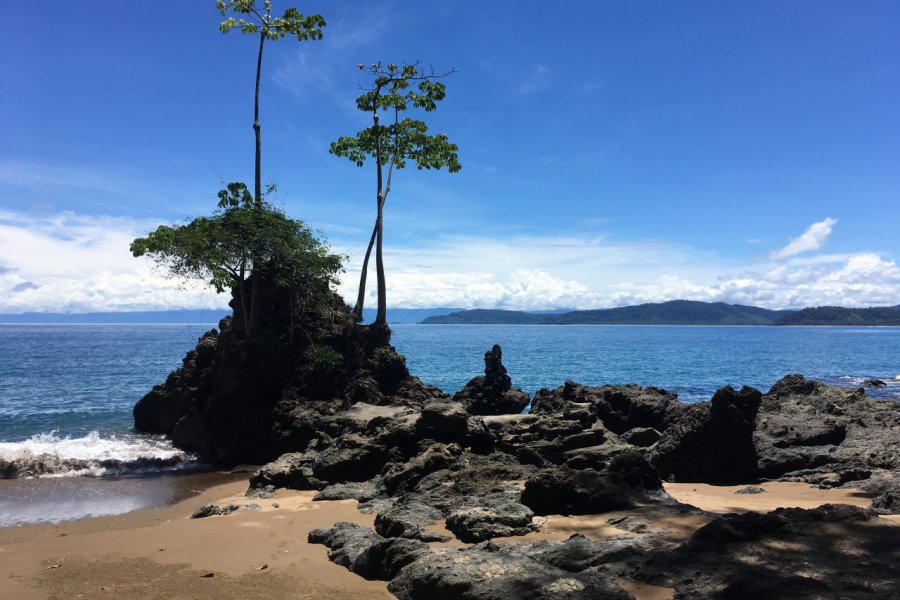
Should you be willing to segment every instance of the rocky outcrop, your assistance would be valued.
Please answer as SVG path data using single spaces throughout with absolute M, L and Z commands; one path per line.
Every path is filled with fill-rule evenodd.
M 724 484 L 754 481 L 758 476 L 756 451 L 753 441 L 753 433 L 762 395 L 758 390 L 746 386 L 738 392 L 729 386 L 718 390 L 709 403 L 698 403 L 689 407 L 676 425 L 665 431 L 653 451 L 652 461 L 663 478 L 673 481 L 703 482 Z
M 618 583 L 629 580 L 675 589 L 675 598 L 782 597 L 886 597 L 897 586 L 896 527 L 882 522 L 875 514 L 898 512 L 900 403 L 869 399 L 864 391 L 828 386 L 793 375 L 780 380 L 766 395 L 752 388 L 722 388 L 707 402 L 686 405 L 664 389 L 631 385 L 591 387 L 568 382 L 556 389 L 538 391 L 529 414 L 521 414 L 528 397 L 511 386 L 498 345 L 485 355 L 485 375 L 474 379 L 453 398 L 407 374 L 404 359 L 389 346 L 389 329 L 358 327 L 337 308 L 329 319 L 306 318 L 313 335 L 267 341 L 271 348 L 246 339 L 227 319 L 203 338 L 167 382 L 151 391 L 134 409 L 137 427 L 170 435 L 178 445 L 201 453 L 218 464 L 271 460 L 251 476 L 249 496 L 270 499 L 277 487 L 317 490 L 316 499 L 355 499 L 363 511 L 375 513 L 375 530 L 347 523 L 310 533 L 310 542 L 328 545 L 331 559 L 365 578 L 385 580 L 398 598 L 628 598 Z M 726 515 L 715 519 L 684 544 L 675 544 L 639 511 L 649 508 L 670 514 L 701 511 L 676 503 L 663 489 L 661 479 L 711 483 L 749 483 L 776 478 L 823 486 L 858 485 L 875 496 L 871 511 L 833 505 L 809 511 L 781 509 L 765 515 Z M 578 535 L 562 541 L 498 541 L 539 531 L 546 515 L 593 515 L 622 508 L 634 513 L 608 519 L 622 534 L 594 541 Z M 860 545 L 847 549 L 826 539 L 846 529 Z M 429 545 L 455 536 L 464 547 Z
M 651 448 L 651 459 L 663 478 L 678 481 L 717 483 L 747 483 L 762 479 L 782 479 L 808 482 L 827 487 L 858 484 L 878 473 L 894 471 L 900 467 L 900 449 L 896 443 L 896 432 L 900 430 L 900 403 L 869 398 L 864 390 L 830 386 L 794 374 L 779 381 L 764 395 L 749 387 L 737 392 L 729 387 L 718 391 L 711 401 L 687 406 L 676 425 L 662 432 L 660 440 Z
M 437 598 L 630 598 L 619 585 L 625 579 L 674 590 L 674 598 L 873 598 L 891 597 L 900 579 L 900 569 L 896 562 L 898 525 L 880 520 L 874 512 L 846 505 L 825 505 L 815 509 L 780 509 L 764 514 L 751 513 L 722 515 L 696 531 L 685 543 L 674 543 L 654 531 L 637 517 L 621 517 L 614 521 L 631 535 L 589 539 L 579 533 L 560 541 L 485 542 L 462 548 L 432 546 L 417 540 L 385 537 L 361 525 L 338 523 L 332 528 L 310 532 L 309 542 L 327 545 L 333 561 L 366 578 L 388 581 L 388 589 L 399 598 L 414 600 Z
M 752 513 L 724 515 L 695 532 L 691 539 L 673 552 L 666 553 L 644 574 L 675 585 L 675 598 L 770 598 L 777 599 L 812 598 L 879 598 L 892 596 L 900 579 L 900 569 L 891 555 L 897 552 L 898 526 L 879 520 L 873 512 L 846 505 L 824 505 L 815 509 L 778 509 L 765 515 Z
M 762 399 L 752 440 L 757 453 L 759 477 L 771 479 L 778 478 L 805 481 L 826 486 L 857 484 L 879 472 L 900 470 L 900 448 L 897 443 L 900 426 L 900 402 L 870 399 L 862 388 L 852 389 L 826 385 L 806 379 L 799 375 L 790 375 L 777 382 Z
M 602 471 L 592 469 L 576 470 L 566 467 L 543 471 L 526 481 L 520 501 L 540 515 L 561 514 L 565 515 L 596 514 L 632 507 L 639 500 L 646 500 L 652 491 L 662 496 L 662 485 L 653 467 L 637 452 L 622 454 L 612 459 L 608 467 Z
M 656 387 L 644 387 L 633 385 L 590 387 L 567 381 L 564 385 L 554 390 L 541 389 L 536 392 L 531 412 L 535 414 L 555 413 L 562 409 L 573 405 L 586 407 L 608 429 L 617 434 L 622 434 L 634 428 L 652 428 L 662 432 L 679 420 L 687 406 L 678 401 L 677 395 Z
M 364 577 L 389 581 L 388 589 L 401 600 L 435 599 L 506 600 L 511 597 L 527 599 L 626 599 L 632 597 L 613 582 L 611 576 L 597 568 L 589 566 L 589 559 L 608 555 L 601 546 L 612 546 L 616 543 L 590 542 L 579 535 L 567 541 L 549 544 L 499 544 L 487 542 L 468 548 L 435 548 L 421 542 L 396 538 L 385 538 L 362 526 L 339 522 L 332 529 L 311 531 L 308 541 L 327 545 L 333 561 Z
M 165 383 L 154 387 L 134 408 L 136 430 L 169 435 L 178 448 L 195 452 L 215 464 L 228 467 L 237 463 L 265 463 L 285 452 L 303 451 L 326 436 L 322 450 L 345 430 L 359 429 L 361 414 L 341 414 L 356 403 L 399 408 L 419 407 L 447 395 L 409 375 L 404 360 L 390 345 L 390 330 L 385 326 L 357 326 L 348 308 L 336 294 L 324 293 L 322 302 L 315 306 L 295 310 L 290 291 L 264 283 L 265 316 L 252 338 L 238 325 L 241 319 L 223 318 L 218 329 L 207 332 Z M 322 458 L 316 468 L 331 477 L 331 470 L 348 471 L 345 467 L 360 460 L 384 460 L 365 441 L 355 446 L 351 439 L 344 439 L 329 463 Z M 409 432 L 399 412 L 383 415 L 382 429 L 396 427 L 398 436 Z M 372 472 L 365 468 L 350 474 L 350 478 L 368 478 Z M 233 299 L 231 304 L 238 315 L 240 303 Z
M 508 375 L 505 367 L 502 362 L 502 351 L 500 345 L 494 345 L 492 349 L 485 353 L 485 374 L 474 378 L 467 383 L 463 389 L 454 395 L 454 400 L 461 403 L 470 414 L 483 415 L 520 414 L 529 403 L 530 397 L 520 389 L 512 387 L 511 379 Z

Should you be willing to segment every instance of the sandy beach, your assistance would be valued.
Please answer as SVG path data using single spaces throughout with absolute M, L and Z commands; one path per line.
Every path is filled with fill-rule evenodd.
M 328 561 L 326 548 L 305 542 L 312 528 L 328 527 L 341 520 L 372 526 L 373 516 L 358 512 L 355 501 L 312 502 L 313 492 L 278 491 L 274 499 L 260 500 L 245 498 L 246 480 L 241 479 L 217 485 L 167 507 L 140 510 L 113 517 L 90 518 L 53 525 L 29 525 L 0 529 L 0 572 L 4 597 L 24 600 L 84 598 L 182 598 L 186 599 L 271 598 L 391 598 L 384 582 L 369 582 Z M 735 494 L 742 486 L 713 486 L 698 484 L 666 484 L 667 490 L 678 499 L 715 513 L 742 511 L 767 511 L 779 506 L 813 507 L 825 503 L 846 503 L 866 507 L 871 499 L 851 490 L 822 490 L 799 483 L 762 483 L 763 494 Z M 547 516 L 541 530 L 526 537 L 537 539 L 562 539 L 578 531 L 590 537 L 629 534 L 608 524 L 607 519 L 623 515 L 642 515 L 673 539 L 684 539 L 710 519 L 698 516 L 655 515 L 651 510 L 638 509 L 587 517 Z M 188 518 L 199 506 L 211 502 L 221 505 L 235 503 L 242 507 L 230 515 L 198 519 Z M 649 586 L 625 586 L 640 600 L 671 598 L 671 590 Z
M 328 561 L 325 549 L 305 542 L 310 529 L 330 526 L 337 521 L 352 521 L 371 526 L 375 516 L 358 513 L 355 501 L 312 502 L 313 492 L 279 492 L 273 500 L 254 500 L 244 497 L 247 479 L 215 486 L 169 507 L 141 510 L 114 517 L 92 518 L 52 525 L 32 525 L 0 529 L 0 576 L 4 598 L 21 600 L 87 598 L 179 598 L 188 599 L 271 598 L 390 598 L 384 582 L 369 582 Z M 243 507 L 229 516 L 194 519 L 188 518 L 200 505 L 237 503 Z M 254 511 L 245 507 L 250 503 L 260 506 Z

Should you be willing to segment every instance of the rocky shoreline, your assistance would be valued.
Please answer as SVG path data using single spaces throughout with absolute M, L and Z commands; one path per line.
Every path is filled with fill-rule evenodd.
M 755 598 L 886 597 L 900 585 L 900 536 L 896 525 L 877 515 L 900 513 L 900 403 L 868 398 L 864 389 L 835 388 L 791 374 L 768 390 L 721 388 L 710 401 L 686 405 L 664 389 L 631 385 L 587 387 L 572 382 L 529 396 L 511 385 L 498 345 L 485 354 L 485 372 L 452 397 L 408 374 L 403 358 L 387 345 L 390 333 L 339 323 L 315 345 L 281 349 L 281 365 L 257 362 L 225 319 L 220 331 L 206 334 L 178 371 L 139 402 L 134 412 L 138 429 L 168 434 L 179 447 L 199 452 L 223 466 L 272 460 L 251 476 L 248 496 L 266 498 L 277 488 L 316 490 L 319 500 L 354 499 L 362 510 L 376 515 L 373 529 L 344 522 L 309 534 L 309 542 L 327 545 L 331 560 L 366 578 L 385 580 L 398 598 L 630 598 L 626 582 L 672 588 L 676 598 Z M 839 505 L 715 517 L 666 494 L 662 481 L 722 484 L 754 484 L 764 481 L 802 482 L 823 488 L 853 487 L 874 498 L 870 509 Z M 614 524 L 624 535 L 600 539 L 528 540 L 549 515 L 592 515 L 649 508 L 659 514 L 708 516 L 710 522 L 685 541 L 672 541 L 650 520 L 628 515 Z M 316 358 L 325 344 L 341 357 L 325 365 Z M 232 374 L 238 370 L 257 375 L 236 382 Z

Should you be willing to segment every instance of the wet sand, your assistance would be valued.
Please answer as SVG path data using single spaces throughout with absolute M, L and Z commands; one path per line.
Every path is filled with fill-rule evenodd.
M 375 517 L 359 513 L 353 501 L 312 503 L 312 492 L 279 493 L 274 500 L 253 500 L 242 496 L 247 486 L 245 476 L 240 481 L 217 485 L 173 506 L 134 511 L 124 515 L 0 529 L 0 587 L 3 597 L 19 599 L 119 598 L 138 599 L 163 598 L 224 600 L 265 598 L 360 599 L 392 598 L 383 582 L 369 582 L 328 561 L 325 547 L 306 543 L 308 531 L 317 527 L 329 527 L 337 521 L 352 521 L 371 526 Z M 243 507 L 230 515 L 200 519 L 189 519 L 195 509 L 208 502 L 260 505 L 256 511 Z
M 46 523 L 57 523 L 91 517 L 114 516 L 142 509 L 171 505 L 196 495 L 215 485 L 247 479 L 246 473 L 199 471 L 181 471 L 117 477 L 52 477 L 0 480 L 0 527 Z
M 26 600 L 76 598 L 169 598 L 218 600 L 267 598 L 356 599 L 392 598 L 383 582 L 369 582 L 328 561 L 325 547 L 306 543 L 308 531 L 318 527 L 329 527 L 338 521 L 350 521 L 372 527 L 375 517 L 357 512 L 355 501 L 312 502 L 313 493 L 280 490 L 271 501 L 244 498 L 246 475 L 229 475 L 240 480 L 221 483 L 168 507 L 140 510 L 117 516 L 84 519 L 62 523 L 0 528 L 0 587 L 4 597 Z M 666 484 L 666 489 L 676 498 L 713 513 L 753 511 L 764 512 L 780 506 L 814 507 L 834 501 L 867 507 L 870 497 L 851 490 L 822 490 L 796 483 L 765 483 L 761 494 L 734 494 L 744 486 L 712 486 L 700 484 Z M 665 514 L 648 507 L 593 516 L 550 516 L 542 519 L 542 528 L 524 539 L 564 539 L 576 531 L 593 538 L 614 535 L 641 535 L 617 529 L 606 521 L 617 516 L 637 515 L 649 521 L 651 530 L 661 531 L 672 541 L 682 540 L 710 520 L 710 516 Z M 620 581 L 621 585 L 640 600 L 672 599 L 672 589 Z M 231 515 L 197 519 L 188 518 L 196 508 L 208 502 L 243 505 Z M 203 481 L 184 479 L 184 493 L 194 492 Z M 259 505 L 254 511 L 245 505 Z

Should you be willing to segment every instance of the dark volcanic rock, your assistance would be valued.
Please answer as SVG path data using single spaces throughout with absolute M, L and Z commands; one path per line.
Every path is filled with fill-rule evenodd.
M 222 516 L 230 514 L 240 508 L 238 504 L 229 504 L 221 507 L 214 504 L 205 504 L 196 510 L 191 516 L 192 519 L 206 518 L 212 516 Z
M 522 412 L 530 401 L 529 395 L 517 388 L 513 388 L 505 367 L 502 363 L 502 351 L 500 345 L 494 345 L 492 349 L 485 353 L 485 375 L 476 377 L 469 381 L 462 390 L 454 395 L 454 400 L 462 403 L 470 414 L 483 415 L 518 414 Z
M 868 378 L 863 381 L 862 385 L 866 387 L 884 387 L 888 384 L 880 379 L 872 378 Z
M 441 536 L 427 532 L 427 526 L 436 523 L 442 519 L 445 514 L 440 510 L 421 502 L 411 501 L 395 503 L 391 508 L 377 514 L 375 521 L 375 529 L 378 534 L 385 537 L 399 537 L 429 541 L 439 541 Z
M 349 523 L 339 523 L 329 530 L 313 530 L 309 535 L 309 542 L 325 544 L 331 551 L 329 556 L 331 560 L 366 578 L 388 580 L 390 591 L 402 600 L 508 600 L 512 598 L 527 600 L 555 600 L 562 598 L 578 600 L 626 599 L 632 597 L 611 581 L 610 576 L 595 566 L 623 555 L 639 555 L 644 549 L 632 541 L 623 540 L 591 542 L 578 535 L 562 542 L 542 542 L 526 544 L 493 544 L 488 542 L 467 548 L 430 548 L 422 542 L 400 538 L 384 538 L 367 528 Z
M 717 391 L 710 402 L 697 403 L 689 407 L 677 425 L 664 432 L 662 439 L 654 448 L 652 461 L 663 478 L 681 482 L 730 483 L 752 481 L 757 478 L 757 458 L 753 440 L 753 433 L 762 395 L 758 390 L 746 386 L 738 392 L 729 386 Z
M 756 486 L 747 486 L 735 491 L 734 494 L 750 495 L 754 495 L 762 493 L 766 493 L 764 492 L 767 491 L 760 487 Z
M 862 388 L 852 389 L 826 385 L 791 374 L 777 382 L 763 398 L 758 414 L 753 439 L 758 458 L 759 476 L 769 478 L 786 478 L 820 484 L 829 487 L 869 479 L 876 472 L 900 470 L 900 452 L 896 432 L 900 430 L 900 403 L 894 401 L 869 399 Z
M 433 472 L 448 468 L 455 463 L 462 454 L 462 450 L 458 444 L 445 444 L 435 443 L 430 445 L 422 452 L 408 461 L 401 463 L 393 463 L 386 468 L 381 481 L 387 494 L 393 495 L 413 489 L 423 477 Z
M 634 385 L 591 387 L 567 381 L 564 385 L 552 391 L 543 389 L 536 392 L 531 413 L 537 414 L 555 413 L 573 404 L 587 407 L 610 431 L 619 434 L 635 428 L 652 428 L 658 431 L 664 431 L 677 421 L 685 410 L 685 406 L 677 400 L 677 395 L 655 387 L 643 387 Z
M 400 571 L 387 588 L 401 600 L 508 600 L 513 597 L 519 600 L 556 600 L 560 598 L 583 600 L 627 599 L 633 597 L 612 582 L 609 576 L 596 569 L 588 569 L 578 572 L 569 572 L 549 564 L 522 556 L 497 552 L 490 546 L 468 549 L 434 549 L 420 556 Z
M 545 471 L 526 481 L 525 488 L 521 495 L 521 502 L 540 515 L 555 514 L 595 514 L 634 506 L 636 500 L 647 497 L 648 492 L 660 492 L 662 485 L 654 469 L 643 457 L 635 453 L 615 457 L 606 471 L 599 472 L 592 469 L 576 470 L 564 467 Z
M 469 505 L 464 505 L 450 514 L 446 520 L 446 527 L 456 535 L 462 542 L 475 543 L 497 537 L 506 537 L 524 535 L 537 529 L 532 523 L 533 511 L 524 505 L 510 500 L 508 496 L 501 493 L 479 497 Z
M 460 442 L 465 440 L 468 430 L 468 414 L 462 404 L 458 402 L 447 402 L 437 401 L 429 403 L 422 407 L 421 413 L 415 426 L 417 435 L 423 438 L 428 438 L 444 442 Z
M 629 430 L 621 434 L 620 438 L 630 444 L 641 447 L 650 447 L 661 439 L 661 433 L 655 429 L 648 427 L 638 427 Z
M 675 586 L 676 598 L 768 598 L 784 600 L 799 598 L 872 598 L 891 597 L 900 582 L 900 568 L 893 557 L 900 548 L 899 527 L 883 522 L 871 511 L 845 505 L 825 505 L 815 509 L 781 509 L 765 514 L 724 515 L 700 529 L 677 550 L 658 557 L 650 569 Z
M 569 464 L 574 468 L 603 468 L 616 453 L 633 448 L 605 429 L 585 407 L 572 405 L 552 414 L 541 414 L 485 416 L 482 420 L 493 441 L 494 448 L 518 457 L 520 462 L 537 465 L 570 463 L 574 460 L 578 464 Z
M 873 499 L 871 506 L 873 510 L 880 514 L 900 514 L 900 491 L 893 491 L 885 492 Z
M 319 441 L 322 450 L 338 435 L 326 431 L 341 426 L 327 419 L 354 404 L 418 406 L 425 402 L 446 399 L 447 395 L 409 375 L 404 358 L 390 346 L 390 329 L 385 325 L 359 326 L 340 296 L 326 289 L 308 291 L 318 301 L 298 307 L 295 290 L 286 289 L 267 279 L 267 275 L 254 273 L 251 279 L 260 278 L 260 319 L 251 338 L 244 329 L 243 308 L 235 291 L 230 304 L 236 316 L 223 318 L 218 328 L 203 335 L 196 348 L 185 356 L 182 366 L 170 374 L 165 383 L 155 387 L 133 408 L 136 430 L 168 435 L 177 447 L 200 454 L 207 461 L 226 467 L 241 463 L 263 464 L 286 452 L 303 451 Z M 405 429 L 399 426 L 399 433 L 413 434 L 412 423 Z
M 316 478 L 332 483 L 339 482 L 366 481 L 380 472 L 384 465 L 387 457 L 387 449 L 383 446 L 366 437 L 356 434 L 345 434 L 339 438 L 331 445 L 316 454 L 312 464 L 313 473 Z
M 310 453 L 289 453 L 283 455 L 274 461 L 265 465 L 251 475 L 249 481 L 251 490 L 256 489 L 263 489 L 269 486 L 276 488 L 285 488 L 301 490 L 307 490 L 320 489 L 325 486 L 324 482 L 316 478 L 313 472 L 312 465 L 315 456 Z

